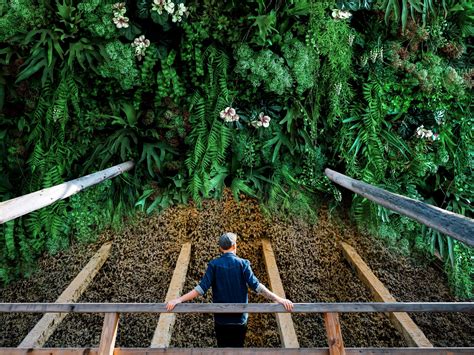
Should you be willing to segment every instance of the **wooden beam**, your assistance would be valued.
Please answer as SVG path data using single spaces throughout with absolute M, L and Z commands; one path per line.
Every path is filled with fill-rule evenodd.
M 185 282 L 191 254 L 191 243 L 189 242 L 183 244 L 178 258 L 168 290 L 165 299 L 165 303 L 180 296 Z M 160 316 L 150 347 L 153 348 L 164 348 L 169 347 L 172 333 L 176 317 L 174 313 L 162 313 Z
M 0 303 L 0 313 L 49 313 L 53 312 L 78 313 L 197 313 L 288 313 L 281 304 L 274 303 L 186 303 L 178 304 L 173 311 L 167 312 L 165 303 L 45 303 Z M 377 302 L 349 302 L 347 303 L 295 303 L 292 313 L 324 313 L 328 312 L 345 313 L 395 312 L 453 312 L 474 313 L 474 302 L 390 302 L 385 303 Z
M 340 324 L 339 320 L 338 313 L 324 313 L 324 319 L 327 336 L 329 349 L 329 355 L 344 355 L 346 354 L 344 346 Z
M 115 343 L 117 334 L 119 318 L 119 313 L 106 313 L 104 319 L 99 348 L 99 355 L 113 355 L 114 353 Z
M 273 348 L 179 348 L 115 348 L 114 355 L 153 355 L 157 354 L 178 355 L 211 355 L 234 354 L 250 355 L 254 354 L 263 355 L 283 354 L 294 355 L 310 354 L 313 355 L 329 355 L 329 348 L 303 348 L 295 349 Z M 467 348 L 345 348 L 346 354 L 369 354 L 376 355 L 380 354 L 421 355 L 437 355 L 474 354 L 474 347 Z M 0 348 L 0 355 L 99 355 L 98 348 L 52 348 L 30 349 Z
M 273 251 L 270 241 L 267 239 L 262 239 L 262 246 L 266 268 L 269 277 L 270 287 L 274 293 L 281 297 L 286 298 L 282 282 L 279 273 L 274 252 Z M 292 319 L 291 314 L 287 313 L 277 313 L 276 317 L 282 348 L 299 348 L 299 344 L 298 340 Z
M 351 178 L 330 169 L 325 169 L 326 176 L 332 181 L 384 207 L 411 218 L 425 225 L 464 243 L 472 247 L 474 246 L 474 220 L 469 218 L 404 196 L 392 193 L 363 182 Z
M 359 277 L 370 290 L 376 300 L 380 302 L 396 302 L 396 300 L 389 291 L 375 275 L 368 266 L 357 253 L 354 248 L 346 243 L 340 242 L 345 257 L 356 270 Z M 389 313 L 388 315 L 391 322 L 396 329 L 400 331 L 409 346 L 426 347 L 434 347 L 421 330 L 409 316 L 406 312 L 402 313 Z
M 77 301 L 105 262 L 109 255 L 112 246 L 111 241 L 103 245 L 90 260 L 58 298 L 55 303 L 71 303 Z M 43 316 L 34 327 L 22 341 L 19 346 L 19 348 L 34 348 L 43 346 L 64 318 L 66 317 L 67 313 L 48 313 Z
M 92 186 L 101 182 L 119 175 L 133 168 L 134 164 L 131 160 L 104 170 L 94 173 L 48 188 L 2 202 L 0 202 L 0 224 L 4 223 L 34 211 L 50 205 L 59 200 L 64 199 L 79 192 L 88 187 Z

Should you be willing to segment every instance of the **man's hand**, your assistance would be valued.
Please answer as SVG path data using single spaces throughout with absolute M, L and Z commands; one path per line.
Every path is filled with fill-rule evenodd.
M 181 303 L 181 301 L 178 297 L 177 299 L 172 300 L 167 303 L 166 306 L 167 311 L 172 311 L 175 307 L 177 304 Z
M 278 303 L 282 304 L 287 311 L 290 312 L 292 311 L 294 306 L 292 301 L 279 297 L 277 300 Z

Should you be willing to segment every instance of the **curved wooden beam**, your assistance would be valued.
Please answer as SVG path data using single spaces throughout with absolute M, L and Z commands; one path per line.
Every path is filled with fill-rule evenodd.
M 104 170 L 81 177 L 61 184 L 2 202 L 0 202 L 0 224 L 4 223 L 27 214 L 34 211 L 50 205 L 57 201 L 71 196 L 81 191 L 86 188 L 112 178 L 132 169 L 134 165 L 134 161 L 129 161 Z
M 384 207 L 411 218 L 425 225 L 466 244 L 472 247 L 474 246 L 474 220 L 464 216 L 436 207 L 432 205 L 390 192 L 344 175 L 330 169 L 326 168 L 325 173 L 330 180 Z

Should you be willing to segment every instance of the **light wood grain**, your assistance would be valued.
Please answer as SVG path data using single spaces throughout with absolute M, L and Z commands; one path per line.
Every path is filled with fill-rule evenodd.
M 71 303 L 77 301 L 82 294 L 89 285 L 109 256 L 112 244 L 110 243 L 105 243 L 96 253 L 57 299 L 55 303 Z M 42 347 L 47 341 L 52 334 L 66 316 L 68 313 L 48 313 L 43 316 L 22 341 L 19 346 L 21 348 L 33 348 Z
M 189 242 L 183 244 L 178 258 L 168 290 L 165 299 L 165 303 L 180 296 L 182 292 L 185 281 L 191 254 L 191 243 Z M 169 347 L 172 333 L 176 317 L 174 313 L 165 313 L 160 315 L 159 320 L 150 345 L 151 348 L 164 348 Z
M 464 243 L 470 246 L 474 246 L 474 220 L 469 218 L 407 197 L 389 192 L 380 188 L 371 185 L 351 178 L 330 169 L 325 169 L 326 176 L 332 181 L 384 207 L 411 218 L 425 225 Z
M 114 353 L 115 343 L 117 334 L 119 319 L 119 313 L 106 313 L 104 319 L 99 348 L 99 355 L 113 355 Z
M 71 196 L 79 192 L 88 187 L 92 186 L 101 182 L 119 175 L 133 168 L 134 164 L 132 161 L 129 161 L 98 172 L 94 173 L 63 183 L 59 185 L 44 189 L 35 192 L 2 202 L 0 202 L 0 224 L 4 223 L 34 211 L 50 205 L 57 201 Z
M 262 246 L 266 268 L 269 277 L 270 287 L 274 293 L 281 297 L 286 298 L 282 282 L 279 273 L 274 253 L 270 241 L 266 239 L 262 239 Z M 287 348 L 299 348 L 299 344 L 293 322 L 291 314 L 287 313 L 280 314 L 276 314 L 276 318 L 282 347 Z
M 112 313 L 116 312 L 123 313 L 246 313 L 288 313 L 282 305 L 274 303 L 185 303 L 179 304 L 170 312 L 166 311 L 166 303 L 62 303 L 0 303 L 0 312 L 29 313 L 49 313 L 53 312 L 76 313 Z M 474 302 L 395 302 L 391 303 L 371 302 L 350 302 L 348 303 L 295 303 L 292 313 L 324 313 L 328 312 L 347 313 L 390 312 L 455 312 L 474 313 Z
M 339 244 L 341 244 L 344 256 L 355 269 L 359 277 L 370 290 L 376 300 L 380 302 L 396 302 L 396 300 L 363 260 L 358 254 L 353 247 L 346 243 L 342 242 Z M 401 332 L 408 345 L 422 347 L 434 347 L 431 343 L 420 329 L 409 316 L 407 313 L 400 313 L 389 313 L 388 316 L 394 327 Z
M 327 336 L 329 349 L 329 355 L 345 355 L 346 353 L 344 347 L 339 318 L 337 313 L 324 313 L 324 319 Z
M 329 355 L 329 348 L 304 348 L 294 349 L 272 348 L 172 348 L 165 349 L 161 348 L 115 348 L 114 355 L 153 355 L 157 354 L 178 355 L 211 355 L 234 354 L 251 355 L 255 354 L 262 355 L 285 354 L 292 355 L 308 354 L 317 355 Z M 474 354 L 474 347 L 468 348 L 345 348 L 346 354 L 358 354 L 377 355 L 381 354 L 420 355 L 443 355 L 470 354 Z M 0 355 L 98 355 L 98 348 L 53 348 L 31 349 L 0 348 Z

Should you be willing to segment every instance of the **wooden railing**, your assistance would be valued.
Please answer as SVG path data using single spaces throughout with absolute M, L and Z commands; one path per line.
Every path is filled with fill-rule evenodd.
M 396 194 L 349 177 L 327 168 L 325 171 L 326 176 L 332 181 L 374 202 L 379 205 L 411 218 L 425 225 L 466 244 L 472 247 L 474 246 L 474 220 L 464 216 L 403 196 Z
M 57 201 L 71 196 L 89 187 L 117 176 L 133 168 L 134 164 L 131 160 L 104 170 L 94 173 L 48 188 L 15 198 L 6 201 L 0 202 L 0 224 L 4 223 L 50 205 Z
M 186 303 L 178 304 L 173 311 L 167 312 L 165 303 L 0 303 L 0 313 L 10 312 L 21 313 L 138 313 L 263 313 L 288 313 L 281 304 L 274 303 Z M 392 312 L 453 312 L 474 313 L 474 302 L 468 302 L 360 302 L 348 303 L 295 303 L 292 313 L 324 313 L 328 312 L 349 313 Z
M 238 303 L 230 303 L 220 304 L 216 303 L 206 304 L 193 303 L 183 304 L 178 304 L 172 312 L 166 311 L 166 303 L 31 303 L 0 303 L 0 312 L 33 313 L 57 312 L 66 313 L 105 313 L 98 354 L 103 355 L 112 355 L 115 350 L 115 342 L 121 313 L 240 313 L 244 312 L 251 313 L 288 313 L 281 304 L 257 303 L 246 304 Z M 349 352 L 344 347 L 338 313 L 394 312 L 463 312 L 474 313 L 474 303 L 464 302 L 455 303 L 443 302 L 404 302 L 382 303 L 295 303 L 293 313 L 324 313 L 324 317 L 330 354 L 345 354 Z M 47 349 L 47 354 L 65 353 L 66 349 Z M 67 349 L 70 354 L 74 350 L 78 353 L 91 353 L 88 349 Z M 0 349 L 0 354 L 8 354 L 17 353 L 10 348 Z M 147 349 L 147 354 L 163 352 L 163 349 Z M 34 349 L 25 349 L 25 353 L 34 354 Z M 449 348 L 450 353 L 457 352 L 455 348 Z M 174 349 L 167 349 L 165 353 L 173 353 Z M 292 349 L 284 349 L 286 353 L 290 353 Z M 314 349 L 313 353 L 320 353 L 318 349 Z M 423 348 L 419 348 L 418 352 L 423 352 Z M 200 352 L 194 349 L 193 354 Z M 443 353 L 436 349 L 437 353 Z M 467 349 L 459 349 L 463 352 Z M 408 350 L 403 353 L 410 353 Z M 358 349 L 360 354 L 362 349 Z

